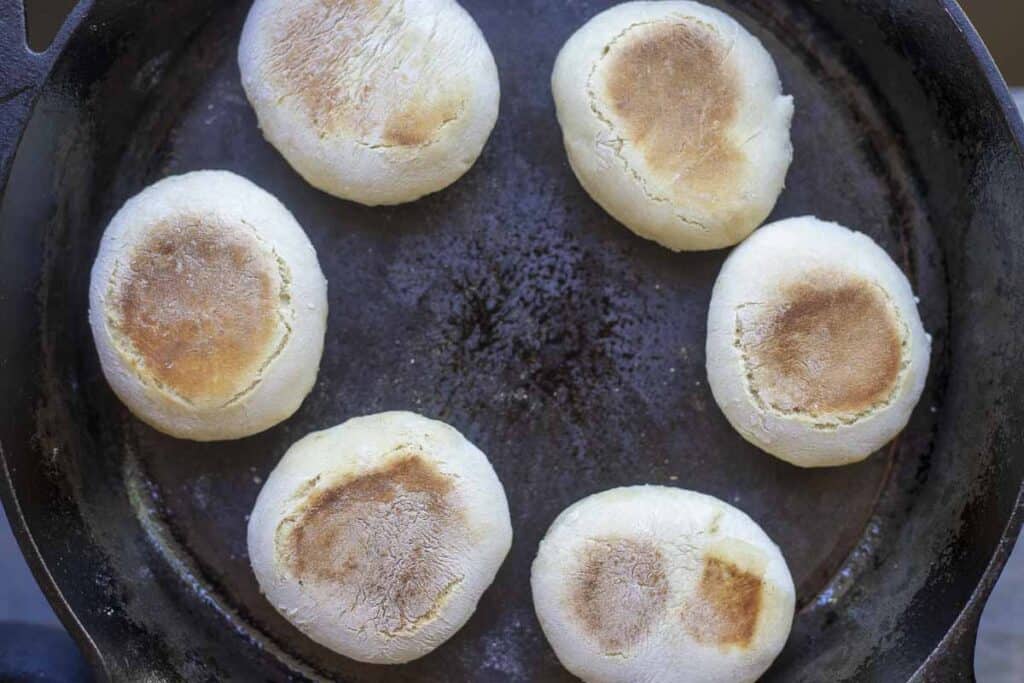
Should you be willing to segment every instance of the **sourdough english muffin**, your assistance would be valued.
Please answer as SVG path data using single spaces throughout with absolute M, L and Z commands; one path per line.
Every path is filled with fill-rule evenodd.
M 453 0 L 406 0 L 397 3 L 374 0 L 255 0 L 246 20 L 238 53 L 243 86 L 265 136 L 309 183 L 330 194 L 369 205 L 405 203 L 446 187 L 464 174 L 478 157 L 497 119 L 499 92 L 496 64 L 483 36 L 470 15 Z
M 596 493 L 572 505 L 559 515 L 542 541 L 532 569 L 533 600 L 541 626 L 560 661 L 571 672 L 588 683 L 626 683 L 668 681 L 742 683 L 755 681 L 769 666 L 785 644 L 792 624 L 795 596 L 793 583 L 784 559 L 776 545 L 747 515 L 715 498 L 687 490 L 658 486 L 631 486 Z
M 240 438 L 268 428 L 292 415 L 313 386 L 322 354 L 327 312 L 326 287 L 312 244 L 289 211 L 271 195 L 237 175 L 222 171 L 201 171 L 162 179 L 126 202 L 106 227 L 91 274 L 89 318 L 104 374 L 117 395 L 135 415 L 155 428 L 173 436 L 203 441 Z
M 352 419 L 331 429 L 310 434 L 292 446 L 268 478 L 256 502 L 248 526 L 248 554 L 259 585 L 272 605 L 311 639 L 349 658 L 372 663 L 402 663 L 425 655 L 447 640 L 468 620 L 510 548 L 512 532 L 505 492 L 486 456 L 451 426 L 408 412 L 389 412 Z
M 592 18 L 567 41 L 556 60 L 551 84 L 570 164 L 584 188 L 612 216 L 639 235 L 674 250 L 706 250 L 735 244 L 751 233 L 769 214 L 781 192 L 792 155 L 789 131 L 793 108 L 792 97 L 784 96 L 774 62 L 760 42 L 726 14 L 694 2 L 664 1 L 622 3 Z
M 766 225 L 729 255 L 714 286 L 709 312 L 706 354 L 709 385 L 717 402 L 733 426 L 747 440 L 775 456 L 803 467 L 839 465 L 861 460 L 889 441 L 905 426 L 923 390 L 929 366 L 930 338 L 924 330 L 909 282 L 897 265 L 866 235 L 811 217 L 801 217 Z

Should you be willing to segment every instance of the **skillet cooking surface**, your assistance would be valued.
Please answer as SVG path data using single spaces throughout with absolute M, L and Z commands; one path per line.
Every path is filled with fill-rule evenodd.
M 962 455 L 935 448 L 949 401 L 951 282 L 940 228 L 924 195 L 929 183 L 893 120 L 893 105 L 864 79 L 864 70 L 810 11 L 769 2 L 709 3 L 727 10 L 764 42 L 779 67 L 785 92 L 795 96 L 794 161 L 772 220 L 809 213 L 859 229 L 878 241 L 909 275 L 933 344 L 931 373 L 918 409 L 902 437 L 863 463 L 836 469 L 800 470 L 757 451 L 732 430 L 710 396 L 704 368 L 705 321 L 712 284 L 728 251 L 679 255 L 630 234 L 586 196 L 567 165 L 548 84 L 554 57 L 568 35 L 611 2 L 478 1 L 463 2 L 486 34 L 499 68 L 503 96 L 498 124 L 477 165 L 453 187 L 409 205 L 371 209 L 333 198 L 308 186 L 263 139 L 240 85 L 235 50 L 248 3 L 209 9 L 201 2 L 134 6 L 97 24 L 122 40 L 105 46 L 108 72 L 87 91 L 88 115 L 60 130 L 33 122 L 23 144 L 55 137 L 59 195 L 45 238 L 41 399 L 36 415 L 39 446 L 84 520 L 93 544 L 78 560 L 110 569 L 78 580 L 103 596 L 110 612 L 81 608 L 100 649 L 150 659 L 149 668 L 194 679 L 324 677 L 355 681 L 568 681 L 537 625 L 530 600 L 529 570 L 539 539 L 564 506 L 598 490 L 641 482 L 681 486 L 718 496 L 750 514 L 781 547 L 798 587 L 798 612 L 792 637 L 768 679 L 815 680 L 911 673 L 942 636 L 972 587 L 950 586 L 949 602 L 928 619 L 916 601 L 946 535 L 936 507 L 964 502 L 966 486 L 950 463 Z M 85 316 L 89 270 L 102 230 L 123 201 L 160 177 L 205 168 L 225 168 L 246 176 L 284 201 L 309 234 L 330 284 L 327 341 L 317 385 L 294 418 L 262 434 L 238 441 L 203 444 L 171 439 L 137 422 L 115 398 L 101 375 Z M 351 662 L 308 641 L 261 598 L 245 552 L 246 517 L 267 474 L 295 439 L 353 416 L 391 409 L 413 410 L 451 423 L 488 454 L 507 490 L 515 535 L 510 555 L 467 626 L 434 653 L 407 666 L 377 667 Z M 31 171 L 12 175 L 9 195 L 29 194 Z

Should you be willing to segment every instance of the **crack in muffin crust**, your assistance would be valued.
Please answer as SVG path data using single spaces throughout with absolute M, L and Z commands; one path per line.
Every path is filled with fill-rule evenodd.
M 713 196 L 728 189 L 745 161 L 741 147 L 730 142 L 727 133 L 737 113 L 740 81 L 729 59 L 732 49 L 715 28 L 695 18 L 681 17 L 670 20 L 633 23 L 613 38 L 593 66 L 586 87 L 591 110 L 607 129 L 611 138 L 599 142 L 612 151 L 651 201 L 673 203 L 692 195 Z M 664 195 L 654 190 L 622 152 L 626 143 L 638 149 L 653 174 L 669 192 Z M 706 227 L 676 211 L 677 218 L 703 231 Z
M 772 301 L 744 303 L 736 308 L 735 346 L 740 352 L 748 391 L 761 408 L 785 416 L 801 416 L 811 419 L 817 428 L 833 428 L 838 424 L 851 424 L 884 408 L 893 401 L 907 367 L 907 327 L 888 294 L 879 284 L 848 273 L 816 272 L 782 286 Z
M 301 494 L 297 509 L 282 520 L 275 534 L 276 552 L 283 566 L 303 585 L 325 593 L 345 605 L 347 610 L 366 609 L 370 615 L 370 627 L 388 638 L 415 632 L 436 618 L 463 581 L 456 558 L 467 530 L 454 498 L 454 482 L 415 452 L 399 452 L 380 469 L 316 489 L 316 481 Z
M 319 0 L 304 4 L 274 26 L 275 37 L 269 49 L 265 75 L 282 94 L 278 101 L 291 98 L 298 102 L 321 138 L 337 135 L 350 135 L 360 144 L 374 149 L 396 147 L 422 147 L 436 142 L 445 126 L 463 116 L 468 94 L 436 69 L 443 68 L 444 60 L 437 59 L 441 28 L 436 17 L 428 28 L 407 20 L 404 0 Z
M 651 542 L 622 538 L 592 539 L 585 550 L 581 568 L 572 585 L 570 599 L 571 610 L 589 635 L 597 641 L 607 656 L 626 656 L 649 634 L 655 623 L 666 613 L 669 591 L 665 560 L 660 550 Z
M 222 224 L 211 218 L 186 215 L 164 220 L 148 230 L 145 238 L 115 267 L 110 278 L 105 319 L 116 347 L 141 378 L 188 405 L 227 405 L 242 398 L 257 385 L 267 367 L 283 349 L 292 331 L 287 315 L 290 307 L 289 272 L 282 259 L 262 241 L 251 227 Z

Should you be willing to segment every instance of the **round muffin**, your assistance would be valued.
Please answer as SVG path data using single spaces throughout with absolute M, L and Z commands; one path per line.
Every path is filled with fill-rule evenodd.
M 282 615 L 313 640 L 345 656 L 364 662 L 387 664 L 407 662 L 433 651 L 465 624 L 510 549 L 512 532 L 505 492 L 486 456 L 451 426 L 408 412 L 389 412 L 353 419 L 325 431 L 312 433 L 293 445 L 270 475 L 258 497 L 247 528 L 250 561 L 263 594 Z
M 930 337 L 924 330 L 909 281 L 888 255 L 866 235 L 809 216 L 770 223 L 733 251 L 724 264 L 713 289 L 709 314 L 706 352 L 708 380 L 715 399 L 734 428 L 747 440 L 776 457 L 802 467 L 833 466 L 862 460 L 894 437 L 906 424 L 922 392 L 929 368 Z
M 323 348 L 327 311 L 326 285 L 313 246 L 290 212 L 277 199 L 247 180 L 226 171 L 199 171 L 160 180 L 126 202 L 112 219 L 103 236 L 91 274 L 89 318 L 103 371 L 118 398 L 141 420 L 171 436 L 202 441 L 240 438 L 264 430 L 291 416 L 314 385 Z
M 486 41 L 470 15 L 453 0 L 407 0 L 399 4 L 371 0 L 255 0 L 246 20 L 238 52 L 242 84 L 266 138 L 310 184 L 328 193 L 368 205 L 393 204 L 411 201 L 446 187 L 463 175 L 478 158 L 497 118 L 499 95 L 497 68 Z
M 728 15 L 694 2 L 670 0 L 655 2 L 626 2 L 593 17 L 566 42 L 556 61 L 551 82 L 570 164 L 584 188 L 607 212 L 637 234 L 676 251 L 714 249 L 735 244 L 751 233 L 769 214 L 781 192 L 792 155 L 789 131 L 793 108 L 792 98 L 781 94 L 781 85 L 773 60 L 761 43 Z
M 769 666 L 786 643 L 794 613 L 795 591 L 789 571 L 777 546 L 747 515 L 718 499 L 691 491 L 661 486 L 633 486 L 609 490 L 586 497 L 561 513 L 543 538 L 531 571 L 534 607 L 544 632 L 563 666 L 587 683 L 635 683 L 639 681 L 686 681 L 690 683 L 741 683 L 755 681 Z

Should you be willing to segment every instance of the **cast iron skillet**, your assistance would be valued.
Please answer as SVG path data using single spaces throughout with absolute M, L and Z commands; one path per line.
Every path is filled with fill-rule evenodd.
M 4 502 L 38 580 L 98 671 L 114 680 L 280 680 L 323 677 L 349 681 L 569 681 L 537 628 L 527 578 L 537 543 L 556 514 L 572 501 L 607 487 L 645 482 L 684 486 L 718 496 L 749 512 L 781 546 L 798 584 L 798 612 L 791 638 L 767 680 L 969 680 L 978 615 L 1021 524 L 1024 273 L 1024 131 L 989 55 L 957 6 L 948 0 L 717 1 L 766 42 L 796 103 L 794 165 L 772 219 L 808 213 L 854 226 L 878 240 L 911 277 L 934 348 L 928 386 L 908 429 L 892 445 L 859 465 L 826 470 L 800 470 L 758 452 L 731 430 L 706 389 L 703 354 L 706 310 L 712 283 L 727 252 L 675 254 L 631 235 L 588 199 L 566 165 L 548 86 L 553 59 L 563 40 L 610 1 L 465 0 L 493 48 L 503 83 L 500 121 L 478 164 L 453 187 L 410 205 L 372 209 L 334 199 L 307 186 L 262 138 L 240 87 L 234 52 L 248 3 L 198 0 L 85 0 L 44 55 L 26 51 L 17 0 L 0 0 L 0 273 L 0 432 Z M 203 445 L 167 438 L 133 420 L 103 381 L 86 321 L 86 283 L 102 229 L 122 201 L 159 177 L 200 168 L 226 168 L 247 176 L 285 201 L 309 233 L 329 280 L 330 320 L 319 382 L 295 417 L 258 437 Z M 516 535 L 511 554 L 468 625 L 434 654 L 402 667 L 355 664 L 314 645 L 278 616 L 259 594 L 245 555 L 245 518 L 266 474 L 294 439 L 354 415 L 402 407 L 452 422 L 489 455 L 508 491 Z

